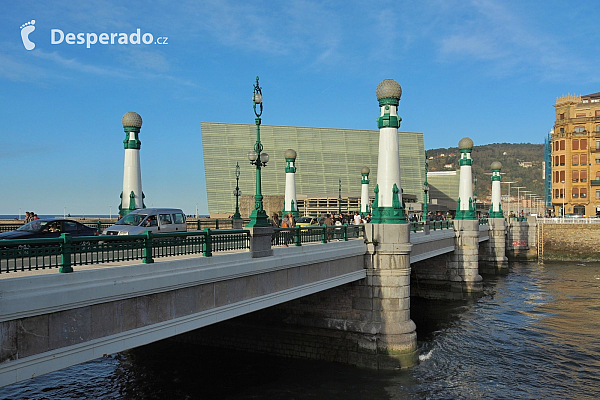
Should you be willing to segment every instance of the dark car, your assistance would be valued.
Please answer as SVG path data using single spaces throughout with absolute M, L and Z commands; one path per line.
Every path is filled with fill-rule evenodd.
M 5 239 L 20 239 L 51 238 L 58 237 L 63 233 L 68 233 L 74 236 L 95 236 L 99 234 L 97 228 L 92 228 L 75 221 L 67 219 L 39 219 L 30 222 L 13 231 L 0 233 L 0 240 Z

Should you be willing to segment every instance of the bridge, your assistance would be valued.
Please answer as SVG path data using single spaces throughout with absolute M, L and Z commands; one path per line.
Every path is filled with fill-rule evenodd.
M 462 252 L 467 235 L 475 241 L 475 263 L 485 259 L 485 246 L 493 240 L 495 222 L 491 219 L 489 225 L 481 225 L 475 220 L 468 230 L 458 220 L 448 229 L 431 229 L 431 225 L 418 232 L 410 232 L 410 225 L 364 225 L 364 234 L 349 237 L 347 229 L 329 227 L 317 233 L 309 231 L 323 228 L 282 229 L 258 228 L 241 231 L 249 240 L 249 246 L 206 253 L 206 232 L 201 246 L 202 254 L 185 254 L 151 257 L 146 253 L 140 258 L 107 263 L 78 263 L 74 256 L 69 266 L 74 273 L 57 273 L 53 270 L 0 273 L 0 322 L 1 342 L 0 386 L 6 385 L 93 359 L 178 335 L 263 309 L 309 298 L 313 295 L 338 290 L 329 297 L 339 297 L 343 292 L 344 308 L 340 308 L 340 300 L 334 305 L 325 303 L 309 324 L 351 334 L 356 344 L 346 359 L 348 363 L 378 368 L 408 367 L 416 354 L 414 325 L 409 316 L 410 274 L 440 261 L 447 266 L 447 281 L 460 280 L 459 289 L 465 295 L 478 289 L 468 281 L 470 275 L 457 270 L 470 263 Z M 226 243 L 224 231 L 209 233 L 208 243 Z M 290 241 L 294 246 L 280 247 L 282 241 Z M 505 251 L 504 245 L 499 245 L 502 259 Z M 75 237 L 69 243 L 77 247 Z M 401 265 L 403 260 L 409 260 L 409 265 Z M 94 245 L 85 240 L 85 247 Z M 501 233 L 504 244 L 504 227 Z

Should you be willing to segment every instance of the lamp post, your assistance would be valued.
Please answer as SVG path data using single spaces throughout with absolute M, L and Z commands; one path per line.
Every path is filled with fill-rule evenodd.
M 534 197 L 538 195 L 534 193 L 530 193 L 529 196 L 529 214 L 532 214 L 533 202 L 532 202 Z
M 507 182 L 502 182 L 500 183 L 507 184 L 508 184 L 508 204 L 507 211 L 509 218 L 510 216 L 511 207 L 511 203 L 510 196 L 511 198 L 510 188 L 511 190 L 510 185 L 517 182 L 513 181 L 509 181 Z
M 518 193 L 517 198 L 517 203 L 515 215 L 518 217 L 519 213 L 519 209 L 520 195 L 520 189 L 524 189 L 526 187 L 513 187 L 513 189 L 517 189 Z
M 477 178 L 475 174 L 473 174 L 474 187 L 473 190 L 473 201 L 476 218 L 478 218 L 477 207 Z
M 524 198 L 523 198 L 526 202 L 526 199 L 527 193 L 531 193 L 532 192 L 528 190 L 524 190 L 520 192 L 524 194 Z M 521 208 L 522 207 L 522 203 L 520 203 Z M 525 216 L 525 212 L 523 216 L 524 218 Z
M 427 220 L 428 210 L 428 192 L 429 188 L 427 178 L 428 168 L 427 153 L 425 150 L 425 180 L 423 185 L 424 197 L 423 209 L 422 216 L 422 220 L 425 221 Z
M 257 75 L 253 93 L 253 104 L 254 112 L 256 116 L 255 120 L 256 128 L 256 142 L 254 146 L 254 150 L 248 153 L 248 158 L 251 164 L 256 166 L 256 184 L 255 205 L 254 209 L 250 215 L 250 221 L 247 227 L 266 227 L 270 226 L 268 220 L 267 215 L 263 207 L 263 198 L 261 190 L 261 168 L 266 165 L 269 159 L 268 153 L 262 153 L 263 147 L 260 138 L 260 131 L 261 117 L 263 109 L 262 99 L 262 91 L 259 85 L 259 78 Z M 257 111 L 257 105 L 259 106 Z
M 239 163 L 236 163 L 236 168 L 235 172 L 236 180 L 236 187 L 233 193 L 236 199 L 236 207 L 235 212 L 232 218 L 233 219 L 241 219 L 241 216 L 239 210 L 239 197 L 243 193 L 239 189 L 239 182 L 240 170 Z

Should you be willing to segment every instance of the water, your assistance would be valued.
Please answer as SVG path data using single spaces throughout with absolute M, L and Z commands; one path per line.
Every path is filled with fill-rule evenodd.
M 442 301 L 412 300 L 412 317 L 418 328 L 420 364 L 408 371 L 372 371 L 338 364 L 281 358 L 197 348 L 165 341 L 97 360 L 0 389 L 0 398 L 7 399 L 308 399 L 598 399 L 600 394 L 596 379 L 600 372 L 600 264 L 557 263 L 553 264 L 513 263 L 507 276 L 485 277 L 484 295 L 480 298 L 466 301 Z

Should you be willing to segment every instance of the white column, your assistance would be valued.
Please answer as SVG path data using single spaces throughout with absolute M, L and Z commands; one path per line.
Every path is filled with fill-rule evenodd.
M 295 175 L 296 171 L 295 162 L 297 154 L 293 149 L 288 149 L 285 153 L 286 166 L 285 168 L 286 176 L 286 180 L 284 202 L 284 208 L 281 213 L 285 214 L 290 212 L 296 217 L 299 215 L 297 202 L 295 180 Z
M 123 208 L 129 207 L 129 197 L 131 192 L 133 191 L 135 195 L 135 209 L 143 208 L 142 189 L 140 154 L 140 150 L 136 149 L 125 149 L 125 151 L 123 185 Z M 129 133 L 132 135 L 135 133 L 131 132 Z
M 296 191 L 295 182 L 295 173 L 286 173 L 285 197 L 285 210 L 296 211 L 298 210 L 297 205 Z M 293 209 L 292 206 L 292 200 L 293 202 Z
M 396 185 L 399 190 L 401 189 L 399 157 L 399 151 L 398 128 L 381 128 L 380 130 L 377 181 L 379 188 L 379 198 L 378 207 L 392 207 L 393 196 L 393 186 Z M 395 106 L 385 106 L 381 108 L 381 116 L 384 116 L 385 108 L 389 107 L 389 116 L 397 116 L 397 111 Z M 402 195 L 400 191 L 398 195 L 402 205 Z
M 360 210 L 361 214 L 365 214 L 369 212 L 368 208 L 369 204 L 369 181 L 368 177 L 370 172 L 370 168 L 366 167 L 366 166 L 362 168 L 361 173 L 362 178 L 361 181 L 361 208 Z

